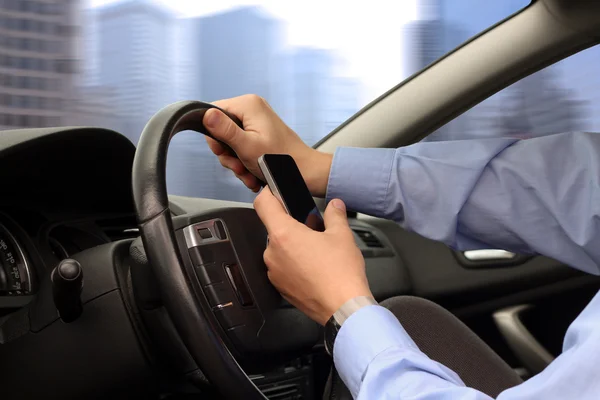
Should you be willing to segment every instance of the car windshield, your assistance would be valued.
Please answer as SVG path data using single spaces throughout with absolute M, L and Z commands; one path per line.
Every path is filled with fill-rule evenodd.
M 195 0 L 0 0 L 0 129 L 32 127 L 85 125 L 109 128 L 122 133 L 135 144 L 148 118 L 170 102 L 186 99 L 209 101 L 250 93 L 261 95 L 305 141 L 312 145 L 379 95 L 481 31 L 525 7 L 529 0 L 374 0 L 367 2 L 332 0 L 199 1 Z M 220 166 L 198 133 L 185 132 L 176 136 L 169 151 L 167 181 L 170 194 L 251 202 L 253 197 L 231 173 Z

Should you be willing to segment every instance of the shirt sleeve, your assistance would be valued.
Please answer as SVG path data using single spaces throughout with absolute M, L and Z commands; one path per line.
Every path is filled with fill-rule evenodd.
M 586 133 L 566 133 L 525 140 L 503 138 L 421 143 L 398 149 L 372 149 L 340 148 L 335 153 L 329 179 L 327 198 L 340 198 L 346 202 L 349 209 L 399 222 L 405 228 L 458 249 L 500 248 L 517 252 L 542 254 L 589 273 L 599 274 L 600 250 L 596 240 L 600 235 L 600 134 Z
M 492 400 L 489 396 L 472 388 L 468 388 L 454 372 L 429 358 L 420 351 L 393 314 L 382 306 L 369 306 L 361 309 L 347 319 L 339 332 L 334 345 L 334 360 L 338 373 L 349 389 L 353 398 L 361 400 L 384 399 L 440 400 Z M 562 354 L 542 372 L 522 384 L 502 392 L 497 400 L 556 400 L 571 399 L 588 400 L 597 399 L 600 392 L 600 382 L 597 378 L 597 358 L 589 355 L 600 354 L 600 294 L 598 294 L 569 328 L 566 335 Z
M 434 393 L 436 400 L 456 399 L 489 400 L 488 396 L 471 388 L 467 388 L 457 374 L 441 364 L 434 361 L 421 352 L 393 314 L 385 308 L 375 305 L 360 309 L 346 320 L 337 336 L 334 346 L 334 361 L 337 371 L 355 399 L 375 399 L 392 398 L 429 399 Z

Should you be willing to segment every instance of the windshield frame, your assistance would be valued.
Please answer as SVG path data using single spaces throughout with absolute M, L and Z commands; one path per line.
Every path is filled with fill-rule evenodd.
M 516 16 L 524 12 L 539 0 L 531 0 L 526 6 L 515 12 L 486 29 L 471 37 L 464 42 L 425 67 L 411 75 L 376 98 L 367 104 L 336 128 L 313 145 L 313 148 L 320 149 L 326 142 L 348 126 L 359 117 L 388 97 L 392 94 L 403 88 L 408 83 L 417 79 L 434 66 L 439 64 L 448 58 L 452 56 L 461 49 L 467 46 L 481 37 L 512 19 Z M 477 104 L 492 96 L 492 95 L 480 100 L 474 104 L 467 106 L 461 112 L 454 116 L 448 122 L 453 120 L 472 107 Z M 437 129 L 432 129 L 424 135 L 419 140 L 433 133 Z M 401 146 L 418 142 L 418 140 L 414 140 L 409 142 L 401 143 Z

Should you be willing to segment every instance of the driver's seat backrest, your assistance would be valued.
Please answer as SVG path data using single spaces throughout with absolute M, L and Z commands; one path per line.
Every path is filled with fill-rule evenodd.
M 386 300 L 380 304 L 389 309 L 399 320 L 407 332 L 423 352 L 432 359 L 446 366 L 456 372 L 467 386 L 474 388 L 494 398 L 498 396 L 504 390 L 522 383 L 521 379 L 505 361 L 501 358 L 469 328 L 451 313 L 433 302 L 420 298 L 408 296 L 400 296 Z M 324 397 L 339 400 L 352 399 L 351 395 L 334 370 L 325 391 Z

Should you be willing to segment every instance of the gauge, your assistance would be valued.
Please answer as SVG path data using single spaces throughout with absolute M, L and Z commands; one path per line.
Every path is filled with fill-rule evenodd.
M 30 269 L 24 252 L 22 248 L 15 238 L 4 226 L 0 224 L 0 295 L 19 295 L 30 294 L 31 288 Z

